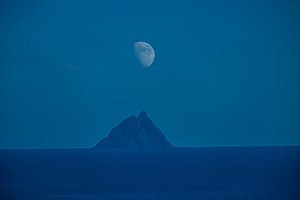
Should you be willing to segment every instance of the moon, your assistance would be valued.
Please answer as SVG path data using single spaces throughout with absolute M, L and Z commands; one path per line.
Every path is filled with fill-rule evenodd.
M 134 47 L 135 55 L 139 61 L 144 67 L 148 67 L 153 63 L 155 56 L 155 52 L 151 45 L 146 42 L 141 41 L 139 42 L 134 43 Z

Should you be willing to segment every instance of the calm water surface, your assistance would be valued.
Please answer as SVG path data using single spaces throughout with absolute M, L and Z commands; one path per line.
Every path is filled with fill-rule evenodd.
M 171 200 L 181 199 L 222 200 L 300 200 L 300 147 L 209 147 L 207 148 L 180 148 L 172 150 L 162 151 L 105 151 L 85 149 L 43 150 L 0 150 L 0 199 L 19 199 L 24 200 L 47 199 L 78 199 L 92 200 L 96 199 L 107 200 L 129 199 L 138 200 L 158 199 Z

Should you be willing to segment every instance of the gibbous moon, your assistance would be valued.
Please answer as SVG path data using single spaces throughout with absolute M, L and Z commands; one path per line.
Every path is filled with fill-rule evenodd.
M 134 48 L 135 54 L 138 59 L 143 66 L 145 67 L 149 67 L 153 62 L 155 57 L 155 53 L 153 47 L 152 49 L 151 45 L 145 42 L 139 41 L 141 42 L 138 42 L 134 43 Z

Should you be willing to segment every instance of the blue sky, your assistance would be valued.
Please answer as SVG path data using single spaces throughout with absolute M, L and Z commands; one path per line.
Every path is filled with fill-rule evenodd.
M 219 0 L 211 1 L 136 1 L 85 1 L 81 0 L 43 1 L 32 0 L 24 1 L 13 1 L 3 0 L 0 4 L 0 148 L 53 148 L 90 147 L 94 145 L 124 118 L 145 110 L 173 144 L 177 146 L 259 145 L 300 145 L 300 3 L 294 0 L 280 1 L 223 1 Z M 151 44 L 155 50 L 156 56 L 154 63 L 148 68 L 142 67 L 134 56 L 133 43 L 138 41 L 145 41 Z

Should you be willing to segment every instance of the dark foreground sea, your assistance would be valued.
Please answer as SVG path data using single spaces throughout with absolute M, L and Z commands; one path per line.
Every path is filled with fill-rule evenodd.
M 0 150 L 0 199 L 33 200 L 39 199 L 44 200 L 52 199 L 59 200 L 66 200 L 70 199 L 79 200 L 146 200 L 150 199 L 159 200 L 193 199 L 206 200 L 300 200 L 300 147 L 204 147 L 202 148 L 178 148 L 173 150 L 133 151 L 106 151 L 86 149 L 26 150 Z

